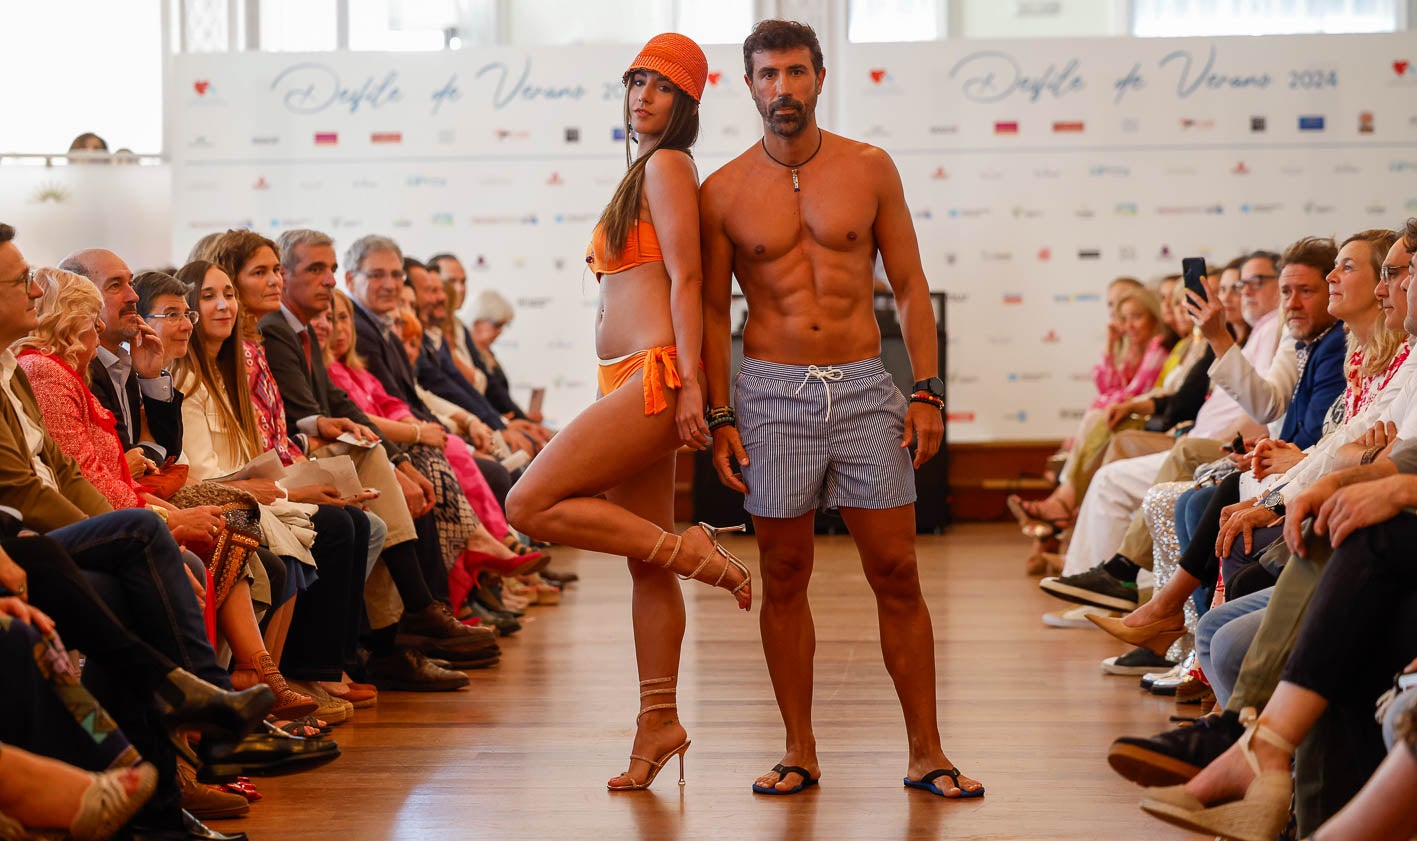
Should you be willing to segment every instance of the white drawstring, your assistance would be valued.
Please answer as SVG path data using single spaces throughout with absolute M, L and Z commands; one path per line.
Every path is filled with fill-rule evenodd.
M 803 382 L 799 385 L 794 394 L 800 393 L 801 389 L 814 377 L 821 381 L 826 391 L 827 405 L 825 420 L 830 421 L 831 405 L 831 395 L 828 381 L 840 381 L 844 375 L 841 370 L 833 366 L 827 366 L 823 368 L 809 364 Z

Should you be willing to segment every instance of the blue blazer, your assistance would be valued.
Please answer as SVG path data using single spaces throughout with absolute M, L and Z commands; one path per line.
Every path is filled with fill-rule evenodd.
M 451 402 L 476 416 L 493 429 L 499 430 L 506 428 L 506 422 L 484 395 L 468 382 L 454 364 L 446 341 L 436 350 L 425 334 L 416 371 L 418 384 L 429 391 Z
M 1346 352 L 1346 336 L 1342 323 L 1338 323 L 1324 335 L 1310 352 L 1303 374 L 1297 384 L 1280 432 L 1280 438 L 1302 448 L 1309 448 L 1322 437 L 1324 422 L 1332 405 L 1343 393 L 1346 387 L 1344 372 Z

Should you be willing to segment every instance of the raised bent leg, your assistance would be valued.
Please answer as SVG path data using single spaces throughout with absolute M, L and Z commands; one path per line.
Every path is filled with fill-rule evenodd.
M 780 765 L 804 767 L 816 777 L 820 773 L 812 724 L 813 660 L 815 649 L 815 631 L 807 594 L 813 563 L 813 512 L 793 518 L 753 517 L 760 556 L 760 574 L 763 592 L 760 625 L 763 648 L 776 699 L 786 730 L 786 752 Z M 755 782 L 760 786 L 788 790 L 803 782 L 799 774 L 790 773 L 785 775 L 770 771 Z
M 933 770 L 953 768 L 943 751 L 937 723 L 934 642 L 931 620 L 920 589 L 915 553 L 915 516 L 913 504 L 886 509 L 841 508 L 841 513 L 861 555 L 864 573 L 876 596 L 883 657 L 903 708 L 910 751 L 908 778 L 918 779 Z M 983 788 L 978 782 L 961 775 L 958 791 L 940 778 L 947 797 Z

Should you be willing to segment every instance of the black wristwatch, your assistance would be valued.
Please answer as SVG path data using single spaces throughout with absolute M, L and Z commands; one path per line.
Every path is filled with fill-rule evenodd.
M 1281 486 L 1268 491 L 1262 499 L 1261 504 L 1264 508 L 1272 513 L 1281 517 L 1285 515 L 1286 509 Z
M 926 392 L 933 396 L 944 399 L 945 393 L 945 384 L 941 378 L 935 376 L 914 383 L 912 387 L 912 392 Z

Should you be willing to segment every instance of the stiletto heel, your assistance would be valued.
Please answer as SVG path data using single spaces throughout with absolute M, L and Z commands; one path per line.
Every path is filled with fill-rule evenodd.
M 675 535 L 675 544 L 668 558 L 662 563 L 656 563 L 676 573 L 681 580 L 694 580 L 709 584 L 714 587 L 726 589 L 736 597 L 741 590 L 748 588 L 747 601 L 740 606 L 745 610 L 751 610 L 751 573 L 743 562 L 720 544 L 717 539 L 718 535 L 746 531 L 746 525 L 715 527 L 701 522 L 696 525 L 711 541 L 712 547 L 691 572 L 683 573 L 674 564 L 683 546 L 683 535 Z M 723 581 L 730 568 L 735 568 L 744 578 L 737 586 L 729 587 Z M 670 534 L 662 531 L 660 537 L 645 562 L 652 563 Z M 723 560 L 716 577 L 710 580 L 715 570 L 707 569 L 715 554 Z
M 678 755 L 680 771 L 679 785 L 685 785 L 684 766 L 684 756 L 692 741 L 686 738 L 681 744 L 669 750 L 656 760 L 646 757 L 632 754 L 629 759 L 642 761 L 650 765 L 650 771 L 645 781 L 619 786 L 607 783 L 607 790 L 612 791 L 628 791 L 648 789 L 662 769 L 672 757 Z M 636 722 L 647 713 L 663 709 L 677 709 L 677 702 L 669 702 L 643 707 L 636 717 Z M 672 694 L 677 693 L 677 686 L 657 689 L 642 689 L 640 696 L 641 700 L 653 695 Z M 665 677 L 640 681 L 640 687 L 651 686 L 675 681 L 676 677 Z M 618 776 L 632 779 L 628 769 Z
M 1259 724 L 1254 708 L 1245 708 L 1240 719 L 1248 727 L 1238 744 L 1242 754 L 1256 776 L 1242 798 L 1208 807 L 1186 791 L 1184 785 L 1150 789 L 1140 806 L 1144 811 L 1168 823 L 1194 831 L 1238 841 L 1273 841 L 1288 823 L 1293 787 L 1292 773 L 1288 770 L 1262 771 L 1250 745 L 1256 737 L 1293 756 L 1294 746 L 1270 729 Z

